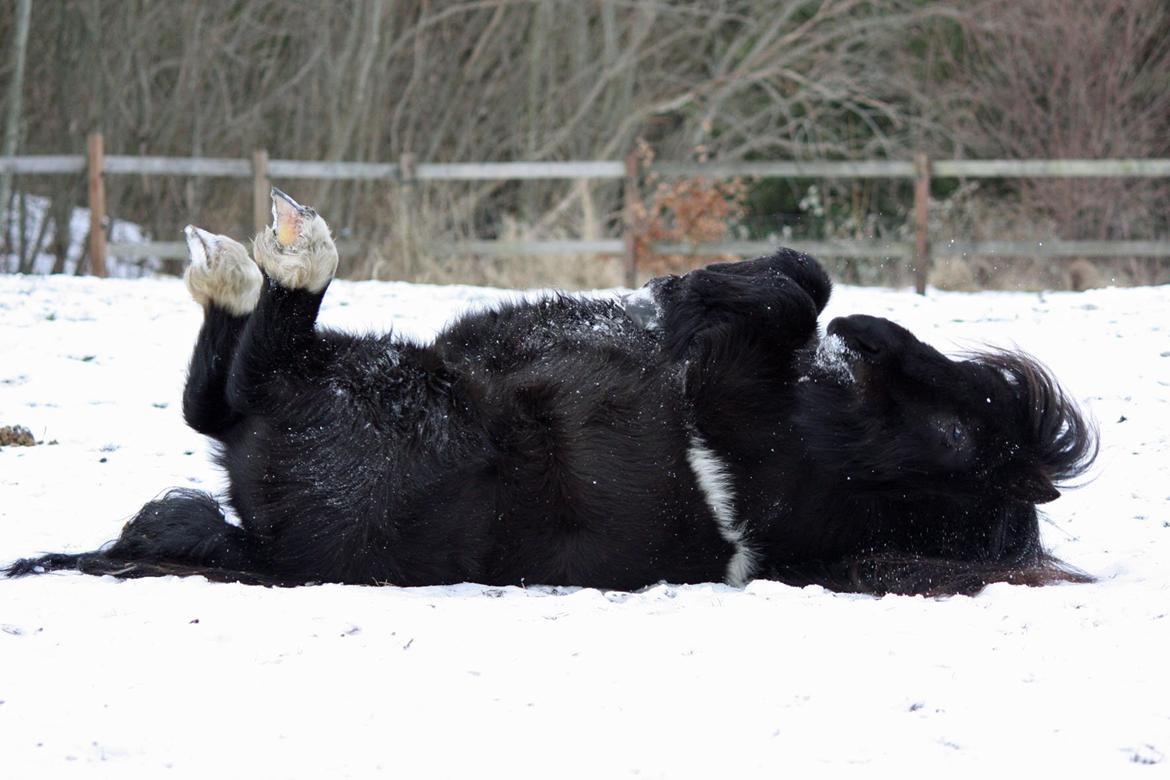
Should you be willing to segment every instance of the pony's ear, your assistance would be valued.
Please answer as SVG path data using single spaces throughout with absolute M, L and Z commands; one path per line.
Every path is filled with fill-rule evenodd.
M 1042 473 L 1034 471 L 1022 474 L 1009 488 L 1009 493 L 1016 498 L 1034 504 L 1041 504 L 1050 502 L 1060 497 L 1060 493 L 1050 478 Z

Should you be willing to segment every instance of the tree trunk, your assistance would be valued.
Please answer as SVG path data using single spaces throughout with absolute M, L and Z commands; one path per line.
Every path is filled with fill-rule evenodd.
M 10 83 L 8 99 L 8 112 L 6 116 L 3 146 L 0 156 L 14 156 L 18 146 L 22 105 L 24 72 L 31 8 L 31 0 L 17 0 L 17 13 L 11 57 L 12 79 Z M 8 203 L 12 182 L 12 173 L 0 173 L 0 203 Z M 8 216 L 7 208 L 0 216 L 0 228 L 3 228 Z M 0 235 L 6 234 L 0 229 Z

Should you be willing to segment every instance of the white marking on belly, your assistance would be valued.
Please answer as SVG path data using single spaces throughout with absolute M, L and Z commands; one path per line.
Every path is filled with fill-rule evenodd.
M 747 544 L 742 531 L 736 524 L 734 513 L 734 500 L 731 477 L 724 463 L 713 451 L 709 449 L 698 435 L 691 435 L 687 455 L 688 460 L 697 482 L 716 521 L 720 535 L 737 549 L 728 564 L 724 582 L 735 587 L 742 587 L 748 583 L 757 569 L 757 552 Z

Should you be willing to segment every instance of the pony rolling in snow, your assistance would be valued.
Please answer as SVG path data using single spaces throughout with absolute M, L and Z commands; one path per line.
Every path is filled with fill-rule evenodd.
M 453 583 L 556 584 L 631 589 L 662 581 L 743 583 L 760 577 L 849 591 L 939 594 L 976 592 L 991 581 L 1036 584 L 1089 579 L 1048 555 L 1040 544 L 1037 505 L 1057 498 L 1059 484 L 1083 472 L 1096 453 L 1095 433 L 1041 365 L 1022 355 L 1003 351 L 950 360 L 889 320 L 859 315 L 834 319 L 821 337 L 816 324 L 832 284 L 815 260 L 793 251 L 657 279 L 620 301 L 554 296 L 463 316 L 425 346 L 387 336 L 355 336 L 314 327 L 339 256 L 323 218 L 274 189 L 273 224 L 254 239 L 254 261 L 235 240 L 188 227 L 188 288 L 205 311 L 184 394 L 185 421 L 217 442 L 238 526 L 204 493 L 177 489 L 146 505 L 103 550 L 16 561 L 11 576 L 65 569 L 122 577 L 201 575 L 213 580 L 282 585 L 325 582 L 409 585 Z

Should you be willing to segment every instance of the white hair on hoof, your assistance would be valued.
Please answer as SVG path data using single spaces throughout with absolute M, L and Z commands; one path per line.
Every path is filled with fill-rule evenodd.
M 219 235 L 189 225 L 184 229 L 190 262 L 185 273 L 185 282 L 192 297 L 204 308 L 214 304 L 237 316 L 248 314 L 254 309 L 258 300 L 262 278 L 260 270 L 249 256 L 243 245 L 227 236 Z
M 334 277 L 338 263 L 338 253 L 327 224 L 312 208 L 302 206 L 280 190 L 272 188 L 273 223 L 254 238 L 253 249 L 256 262 L 268 276 L 281 286 L 290 289 L 302 289 L 314 293 L 322 291 Z

